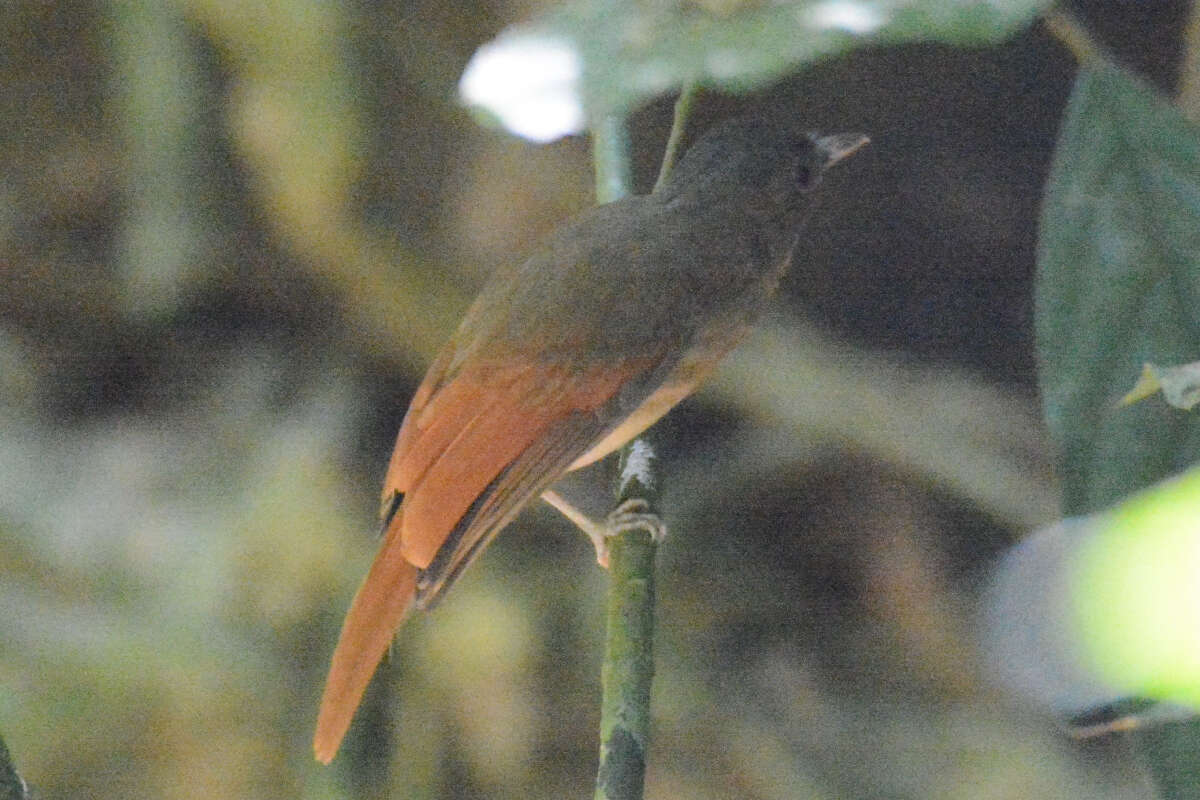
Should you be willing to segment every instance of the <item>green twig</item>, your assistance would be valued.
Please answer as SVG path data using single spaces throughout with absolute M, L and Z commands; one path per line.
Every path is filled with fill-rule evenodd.
M 605 655 L 601 673 L 602 691 L 600 750 L 595 797 L 600 800 L 638 800 L 642 793 L 649 725 L 649 695 L 653 672 L 652 649 L 653 621 L 653 570 L 655 545 L 646 532 L 627 531 L 609 539 L 610 584 L 607 602 Z M 594 127 L 593 139 L 597 200 L 601 203 L 614 201 L 631 193 L 631 176 L 628 134 L 622 119 L 606 119 Z M 645 481 L 622 481 L 618 490 L 618 504 L 636 496 Z M 630 454 L 643 445 L 639 439 L 621 451 L 622 474 L 626 472 Z
M 659 173 L 654 187 L 657 191 L 664 183 L 674 165 L 693 102 L 698 92 L 696 84 L 690 83 L 684 86 L 675 104 L 672 128 L 665 149 Z
M 602 670 L 601 747 L 594 800 L 638 800 L 642 799 L 650 726 L 650 694 L 654 670 L 653 651 L 655 589 L 654 582 L 654 565 L 657 546 L 648 529 L 636 528 L 610 538 L 609 567 L 611 575 L 606 618 L 607 627 L 604 664 Z M 657 515 L 657 492 L 651 469 L 653 453 L 648 444 L 639 438 L 621 452 L 621 466 L 617 497 L 618 508 L 632 501 L 638 504 L 640 513 Z
M 601 744 L 595 795 L 596 800 L 638 800 L 642 799 L 650 723 L 650 693 L 654 670 L 652 649 L 654 626 L 654 565 L 657 546 L 649 525 L 625 530 L 609 539 L 610 586 L 607 603 L 605 655 L 602 670 Z M 608 119 L 594 129 L 594 155 L 598 202 L 610 202 L 628 194 L 631 186 L 628 135 L 622 120 Z M 635 502 L 640 517 L 658 523 L 658 494 L 651 467 L 655 455 L 647 443 L 639 438 L 622 449 L 617 497 L 618 512 Z M 676 104 L 673 124 L 656 187 L 662 183 L 673 164 L 696 89 L 686 86 Z
M 1071 14 L 1060 8 L 1055 8 L 1046 13 L 1043 18 L 1046 27 L 1074 56 L 1080 65 L 1085 66 L 1105 59 L 1103 50 L 1091 36 L 1083 25 Z
M 629 136 L 623 119 L 616 117 L 607 117 L 594 126 L 593 135 L 593 159 L 594 163 L 597 203 L 603 204 L 615 201 L 630 194 L 632 185 Z

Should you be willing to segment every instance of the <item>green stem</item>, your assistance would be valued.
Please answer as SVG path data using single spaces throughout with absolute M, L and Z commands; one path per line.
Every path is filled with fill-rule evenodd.
M 609 203 L 629 195 L 632 190 L 629 135 L 624 120 L 618 117 L 607 117 L 594 126 L 593 135 L 593 158 L 595 170 L 596 196 L 598 204 Z
M 594 800 L 640 800 L 643 796 L 644 778 L 650 731 L 650 696 L 654 670 L 653 651 L 655 589 L 654 570 L 657 545 L 648 530 L 633 528 L 609 539 L 610 584 L 607 602 L 605 655 L 602 667 L 601 747 Z M 598 202 L 610 202 L 630 194 L 631 187 L 628 134 L 621 119 L 606 119 L 594 129 L 594 155 Z M 652 473 L 653 450 L 640 438 L 621 449 L 617 505 L 640 500 L 640 513 L 658 517 L 658 492 Z M 694 86 L 686 86 L 676 104 L 674 120 L 656 187 L 663 183 L 673 164 L 695 93 Z
M 698 86 L 694 83 L 688 83 L 683 87 L 674 107 L 674 112 L 672 128 L 665 149 L 659 173 L 654 188 L 656 192 L 665 183 L 666 179 L 674 165 L 693 102 L 698 92 Z
M 653 668 L 652 646 L 654 618 L 654 558 L 656 546 L 647 532 L 634 529 L 609 539 L 610 581 L 607 603 L 605 656 L 601 672 L 602 694 L 599 762 L 595 794 L 596 800 L 640 800 L 643 795 L 646 750 L 649 738 L 649 705 Z M 607 119 L 594 129 L 594 154 L 598 202 L 610 202 L 629 194 L 631 185 L 628 133 L 621 119 Z M 636 498 L 651 501 L 647 494 L 652 488 L 645 469 L 629 469 L 631 454 L 635 455 L 633 466 L 648 466 L 649 460 L 636 455 L 650 450 L 639 439 L 621 450 L 622 478 L 618 488 L 618 504 Z M 637 473 L 631 480 L 624 479 L 626 473 Z
M 594 800 L 641 800 L 643 793 L 646 758 L 650 733 L 650 695 L 654 671 L 653 648 L 655 594 L 654 569 L 657 545 L 646 529 L 624 531 L 610 540 L 610 584 L 606 620 L 607 626 L 605 656 L 602 671 L 601 747 Z M 645 503 L 644 512 L 657 515 L 657 492 L 650 467 L 655 455 L 647 443 L 639 439 L 621 451 L 621 465 L 617 496 L 618 506 L 633 499 Z
M 1054 8 L 1044 15 L 1043 20 L 1048 30 L 1070 51 L 1081 66 L 1087 66 L 1106 59 L 1103 51 L 1080 22 L 1071 14 L 1060 8 Z
M 134 2 L 108 3 L 110 38 L 107 42 L 114 70 L 112 106 L 126 164 L 125 208 L 117 230 L 115 262 L 125 281 L 121 296 L 131 298 L 135 311 L 153 315 L 171 313 L 194 276 L 192 271 L 204 256 L 202 221 L 209 212 L 198 198 L 205 187 L 198 158 L 201 109 L 205 100 L 196 89 L 206 79 L 203 66 L 194 54 L 193 31 L 178 4 L 138 0 Z

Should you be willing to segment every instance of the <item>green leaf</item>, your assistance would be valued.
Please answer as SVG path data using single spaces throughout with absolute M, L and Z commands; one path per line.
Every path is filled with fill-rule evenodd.
M 1105 513 L 1091 518 L 1092 533 L 1080 543 L 1066 580 L 1071 598 L 1072 615 L 1078 626 L 1078 640 L 1088 668 L 1123 696 L 1139 696 L 1173 701 L 1200 711 L 1200 584 L 1194 579 L 1200 552 L 1196 521 L 1200 500 L 1200 469 L 1195 468 L 1136 494 Z
M 816 60 L 863 45 L 915 41 L 941 41 L 962 44 L 996 42 L 1030 20 L 1049 0 L 798 0 L 768 3 L 739 0 L 700 0 L 684 3 L 625 0 L 573 0 L 530 22 L 508 29 L 501 37 L 527 35 L 571 42 L 582 57 L 582 96 L 590 121 L 626 111 L 642 102 L 692 82 L 706 87 L 738 91 L 761 85 Z
M 1043 206 L 1036 297 L 1036 325 L 1041 388 L 1047 423 L 1062 448 L 1065 512 L 1074 515 L 1097 510 L 1192 463 L 1200 443 L 1200 419 L 1155 403 L 1118 406 L 1124 388 L 1132 385 L 1145 362 L 1176 364 L 1194 361 L 1200 353 L 1200 143 L 1197 130 L 1151 88 L 1116 67 L 1100 66 L 1081 69 L 1067 110 Z

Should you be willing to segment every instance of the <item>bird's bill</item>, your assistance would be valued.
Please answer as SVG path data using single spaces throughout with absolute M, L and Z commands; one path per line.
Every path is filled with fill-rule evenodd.
M 817 148 L 826 155 L 826 168 L 831 167 L 859 150 L 870 142 L 869 136 L 858 133 L 845 133 L 813 137 Z

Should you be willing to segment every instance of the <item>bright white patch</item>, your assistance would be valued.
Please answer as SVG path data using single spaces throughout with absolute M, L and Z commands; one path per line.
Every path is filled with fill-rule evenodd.
M 827 0 L 810 8 L 807 14 L 807 23 L 818 29 L 839 29 L 857 35 L 869 34 L 879 29 L 885 23 L 885 17 L 877 5 L 855 0 Z
M 645 440 L 638 438 L 632 444 L 620 478 L 620 485 L 622 493 L 630 480 L 636 479 L 642 486 L 650 488 L 654 486 L 653 473 L 651 467 L 655 454 L 651 446 Z
M 539 142 L 548 142 L 583 130 L 585 121 L 579 86 L 582 69 L 580 57 L 571 40 L 539 34 L 516 34 L 502 37 L 479 48 L 468 63 L 459 84 L 460 96 L 466 104 L 480 107 L 495 115 L 508 130 L 522 137 Z

